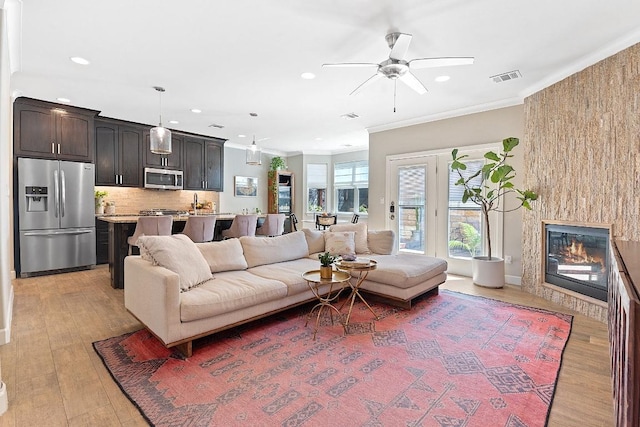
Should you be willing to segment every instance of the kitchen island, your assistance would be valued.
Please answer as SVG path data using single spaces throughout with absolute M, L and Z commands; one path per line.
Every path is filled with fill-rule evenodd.
M 108 235 L 109 269 L 111 277 L 111 284 L 113 288 L 124 288 L 124 259 L 128 254 L 128 244 L 127 239 L 134 234 L 137 221 L 140 215 L 132 214 L 120 214 L 114 215 L 97 216 L 97 219 L 108 223 Z M 229 228 L 236 214 L 216 214 L 216 222 L 214 234 L 214 240 L 222 240 L 222 230 Z M 173 220 L 172 233 L 180 233 L 184 228 L 187 219 L 190 215 L 174 215 Z M 258 220 L 258 226 L 263 220 L 264 214 Z

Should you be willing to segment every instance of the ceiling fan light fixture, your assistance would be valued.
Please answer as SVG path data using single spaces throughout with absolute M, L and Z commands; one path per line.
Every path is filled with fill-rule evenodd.
M 159 126 L 150 129 L 150 151 L 155 154 L 166 155 L 171 154 L 172 150 L 171 135 L 170 131 L 162 126 L 162 109 L 161 96 L 165 89 L 161 87 L 155 86 L 154 89 L 159 92 L 160 102 Z
M 253 142 L 246 150 L 246 165 L 261 165 L 261 149 L 256 145 L 255 134 L 253 138 Z

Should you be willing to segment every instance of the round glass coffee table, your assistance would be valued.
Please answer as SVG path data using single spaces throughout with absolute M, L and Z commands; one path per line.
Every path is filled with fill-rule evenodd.
M 379 320 L 379 318 L 371 307 L 360 293 L 359 291 L 360 287 L 366 278 L 369 272 L 377 268 L 377 262 L 374 260 L 370 260 L 366 265 L 358 264 L 352 264 L 343 261 L 338 262 L 334 265 L 340 270 L 343 270 L 349 273 L 354 272 L 359 272 L 355 282 L 349 281 L 349 284 L 351 288 L 351 294 L 343 303 L 338 310 L 341 310 L 345 303 L 351 300 L 349 309 L 345 323 L 345 327 L 348 326 L 353 307 L 356 297 L 358 297 L 374 315 L 375 320 Z
M 306 327 L 313 312 L 317 309 L 316 323 L 313 338 L 315 340 L 319 325 L 319 321 L 322 311 L 326 308 L 330 310 L 331 321 L 333 326 L 333 310 L 340 315 L 340 311 L 332 304 L 339 296 L 342 291 L 346 287 L 342 286 L 334 291 L 334 287 L 349 281 L 351 277 L 349 273 L 342 271 L 333 271 L 331 279 L 320 278 L 320 270 L 314 270 L 303 273 L 302 277 L 306 280 L 308 285 L 315 296 L 318 300 L 318 302 L 307 315 Z M 328 284 L 328 290 L 325 294 L 326 286 Z M 334 295 L 331 294 L 335 291 Z

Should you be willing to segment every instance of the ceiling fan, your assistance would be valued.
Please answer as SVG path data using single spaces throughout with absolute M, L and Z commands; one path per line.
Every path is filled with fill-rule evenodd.
M 399 80 L 418 93 L 423 94 L 427 92 L 426 87 L 411 73 L 410 69 L 430 68 L 473 64 L 475 57 L 444 57 L 416 58 L 408 61 L 404 59 L 413 35 L 397 32 L 393 32 L 385 36 L 388 45 L 391 50 L 388 59 L 378 63 L 325 63 L 322 67 L 377 67 L 376 73 L 353 90 L 349 95 L 355 95 L 373 83 L 385 77 L 392 80 Z

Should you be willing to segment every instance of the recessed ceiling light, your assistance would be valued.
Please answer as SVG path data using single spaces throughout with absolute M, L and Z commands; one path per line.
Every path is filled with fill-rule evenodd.
M 450 76 L 443 75 L 435 78 L 435 81 L 438 82 L 445 82 L 449 80 L 450 80 Z
M 316 137 L 315 139 L 316 141 L 320 141 L 324 139 L 320 137 Z
M 179 124 L 179 121 L 175 120 L 170 120 L 169 123 L 172 124 Z
M 301 74 L 301 78 L 303 79 L 312 80 L 310 79 L 315 79 L 316 75 L 313 73 L 309 72 L 305 72 Z
M 340 116 L 342 118 L 348 120 L 350 120 L 355 119 L 360 117 L 356 114 L 357 113 L 352 112 L 351 113 L 347 113 Z
M 70 57 L 70 60 L 75 63 L 77 64 L 84 65 L 89 65 L 90 63 L 91 62 L 86 59 L 81 57 Z
M 71 100 L 67 98 L 66 98 L 61 97 L 57 98 L 57 101 L 65 103 L 70 103 L 71 101 Z
M 239 134 L 238 137 L 240 138 L 244 138 L 247 136 L 243 134 Z
M 202 110 L 196 108 L 192 108 L 194 109 L 191 109 L 191 112 L 198 114 L 202 112 Z

